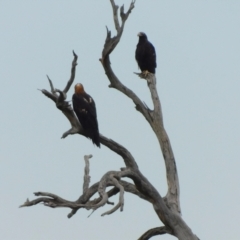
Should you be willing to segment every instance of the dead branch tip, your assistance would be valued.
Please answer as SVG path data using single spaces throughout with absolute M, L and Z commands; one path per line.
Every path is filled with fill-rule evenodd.
M 107 37 L 107 39 L 110 39 L 111 37 L 111 32 L 106 25 Z
M 124 4 L 123 4 L 120 9 L 120 14 L 124 14 Z
M 29 202 L 29 199 L 27 198 L 24 204 L 20 205 L 19 208 L 25 207 L 28 206 Z
M 72 51 L 75 58 L 79 57 L 78 56 L 75 52 L 74 50 Z
M 86 156 L 85 154 L 84 159 L 89 159 L 93 157 L 93 155 L 91 154 L 87 155 Z

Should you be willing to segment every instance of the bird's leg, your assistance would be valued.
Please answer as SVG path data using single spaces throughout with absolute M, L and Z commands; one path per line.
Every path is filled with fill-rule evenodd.
M 143 70 L 145 71 L 142 71 L 143 76 L 146 77 L 147 77 L 147 76 L 150 72 L 147 70 Z
M 134 73 L 136 74 L 141 78 L 148 80 L 147 79 L 148 75 L 149 77 L 150 72 L 147 70 L 142 71 L 139 75 L 139 73 Z

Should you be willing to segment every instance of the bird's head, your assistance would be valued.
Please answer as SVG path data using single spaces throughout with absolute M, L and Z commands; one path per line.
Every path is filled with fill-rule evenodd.
M 147 35 L 143 32 L 140 32 L 136 35 L 140 37 L 139 38 L 143 39 L 147 39 Z
M 84 93 L 84 88 L 82 84 L 81 83 L 77 83 L 75 86 L 75 92 L 76 94 L 80 94 Z

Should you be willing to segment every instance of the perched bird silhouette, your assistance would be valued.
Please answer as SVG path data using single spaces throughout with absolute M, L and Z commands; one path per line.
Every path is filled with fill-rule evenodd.
M 148 41 L 147 36 L 145 33 L 141 32 L 139 34 L 138 32 L 139 40 L 139 41 L 136 48 L 135 54 L 135 58 L 137 62 L 139 67 L 141 70 L 143 74 L 147 74 L 149 72 L 155 74 L 155 68 L 157 67 L 156 60 L 156 54 L 154 46 Z
M 95 103 L 92 97 L 85 92 L 84 89 L 83 84 L 79 83 L 75 85 L 75 92 L 72 97 L 73 107 L 75 113 L 85 132 L 88 138 L 92 139 L 93 144 L 94 144 L 100 148 L 100 140 L 98 126 L 97 116 Z

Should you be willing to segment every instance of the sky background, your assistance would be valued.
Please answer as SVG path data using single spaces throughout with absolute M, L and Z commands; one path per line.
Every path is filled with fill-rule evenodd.
M 124 165 L 123 160 L 104 146 L 99 149 L 93 146 L 91 141 L 79 135 L 70 136 L 62 141 L 61 134 L 70 128 L 69 122 L 53 103 L 36 89 L 49 89 L 46 73 L 52 80 L 55 87 L 63 89 L 70 75 L 73 50 L 79 55 L 75 83 L 81 82 L 96 102 L 100 132 L 107 137 L 113 139 L 126 147 L 135 158 L 141 171 L 164 196 L 167 190 L 164 161 L 156 138 L 144 118 L 134 108 L 133 102 L 122 94 L 113 89 L 108 88 L 109 83 L 99 61 L 106 35 L 105 25 L 115 34 L 110 1 L 73 0 L 69 1 L 23 1 L 2 0 L 0 10 L 0 81 L 1 85 L 0 164 L 0 239 L 7 240 L 72 240 L 85 239 L 92 240 L 101 239 L 129 240 L 136 239 L 148 229 L 162 225 L 150 204 L 126 192 L 123 212 L 118 211 L 111 215 L 102 217 L 100 215 L 112 207 L 107 205 L 95 212 L 88 218 L 90 211 L 81 210 L 70 219 L 66 218 L 71 209 L 52 209 L 39 205 L 28 208 L 17 208 L 28 198 L 32 200 L 36 191 L 52 192 L 66 199 L 74 201 L 82 194 L 84 164 L 83 155 L 93 154 L 90 164 L 91 183 L 96 183 L 108 170 L 117 170 Z M 180 199 L 183 218 L 197 236 L 203 240 L 239 240 L 240 156 L 239 150 L 240 134 L 240 80 L 240 14 L 240 2 L 233 0 L 222 0 L 198 1 L 194 0 L 168 1 L 138 0 L 128 20 L 120 43 L 111 55 L 112 67 L 119 79 L 151 107 L 151 97 L 145 81 L 132 74 L 138 70 L 135 58 L 135 49 L 138 41 L 137 32 L 144 31 L 155 47 L 157 55 L 157 85 L 162 105 L 165 126 L 170 138 L 175 156 L 179 175 L 181 195 Z M 127 10 L 130 0 L 116 0 L 117 5 L 125 4 Z M 165 235 L 152 238 L 170 240 L 176 238 Z M 73 93 L 73 86 L 67 95 L 70 101 Z M 112 199 L 117 203 L 118 196 Z

